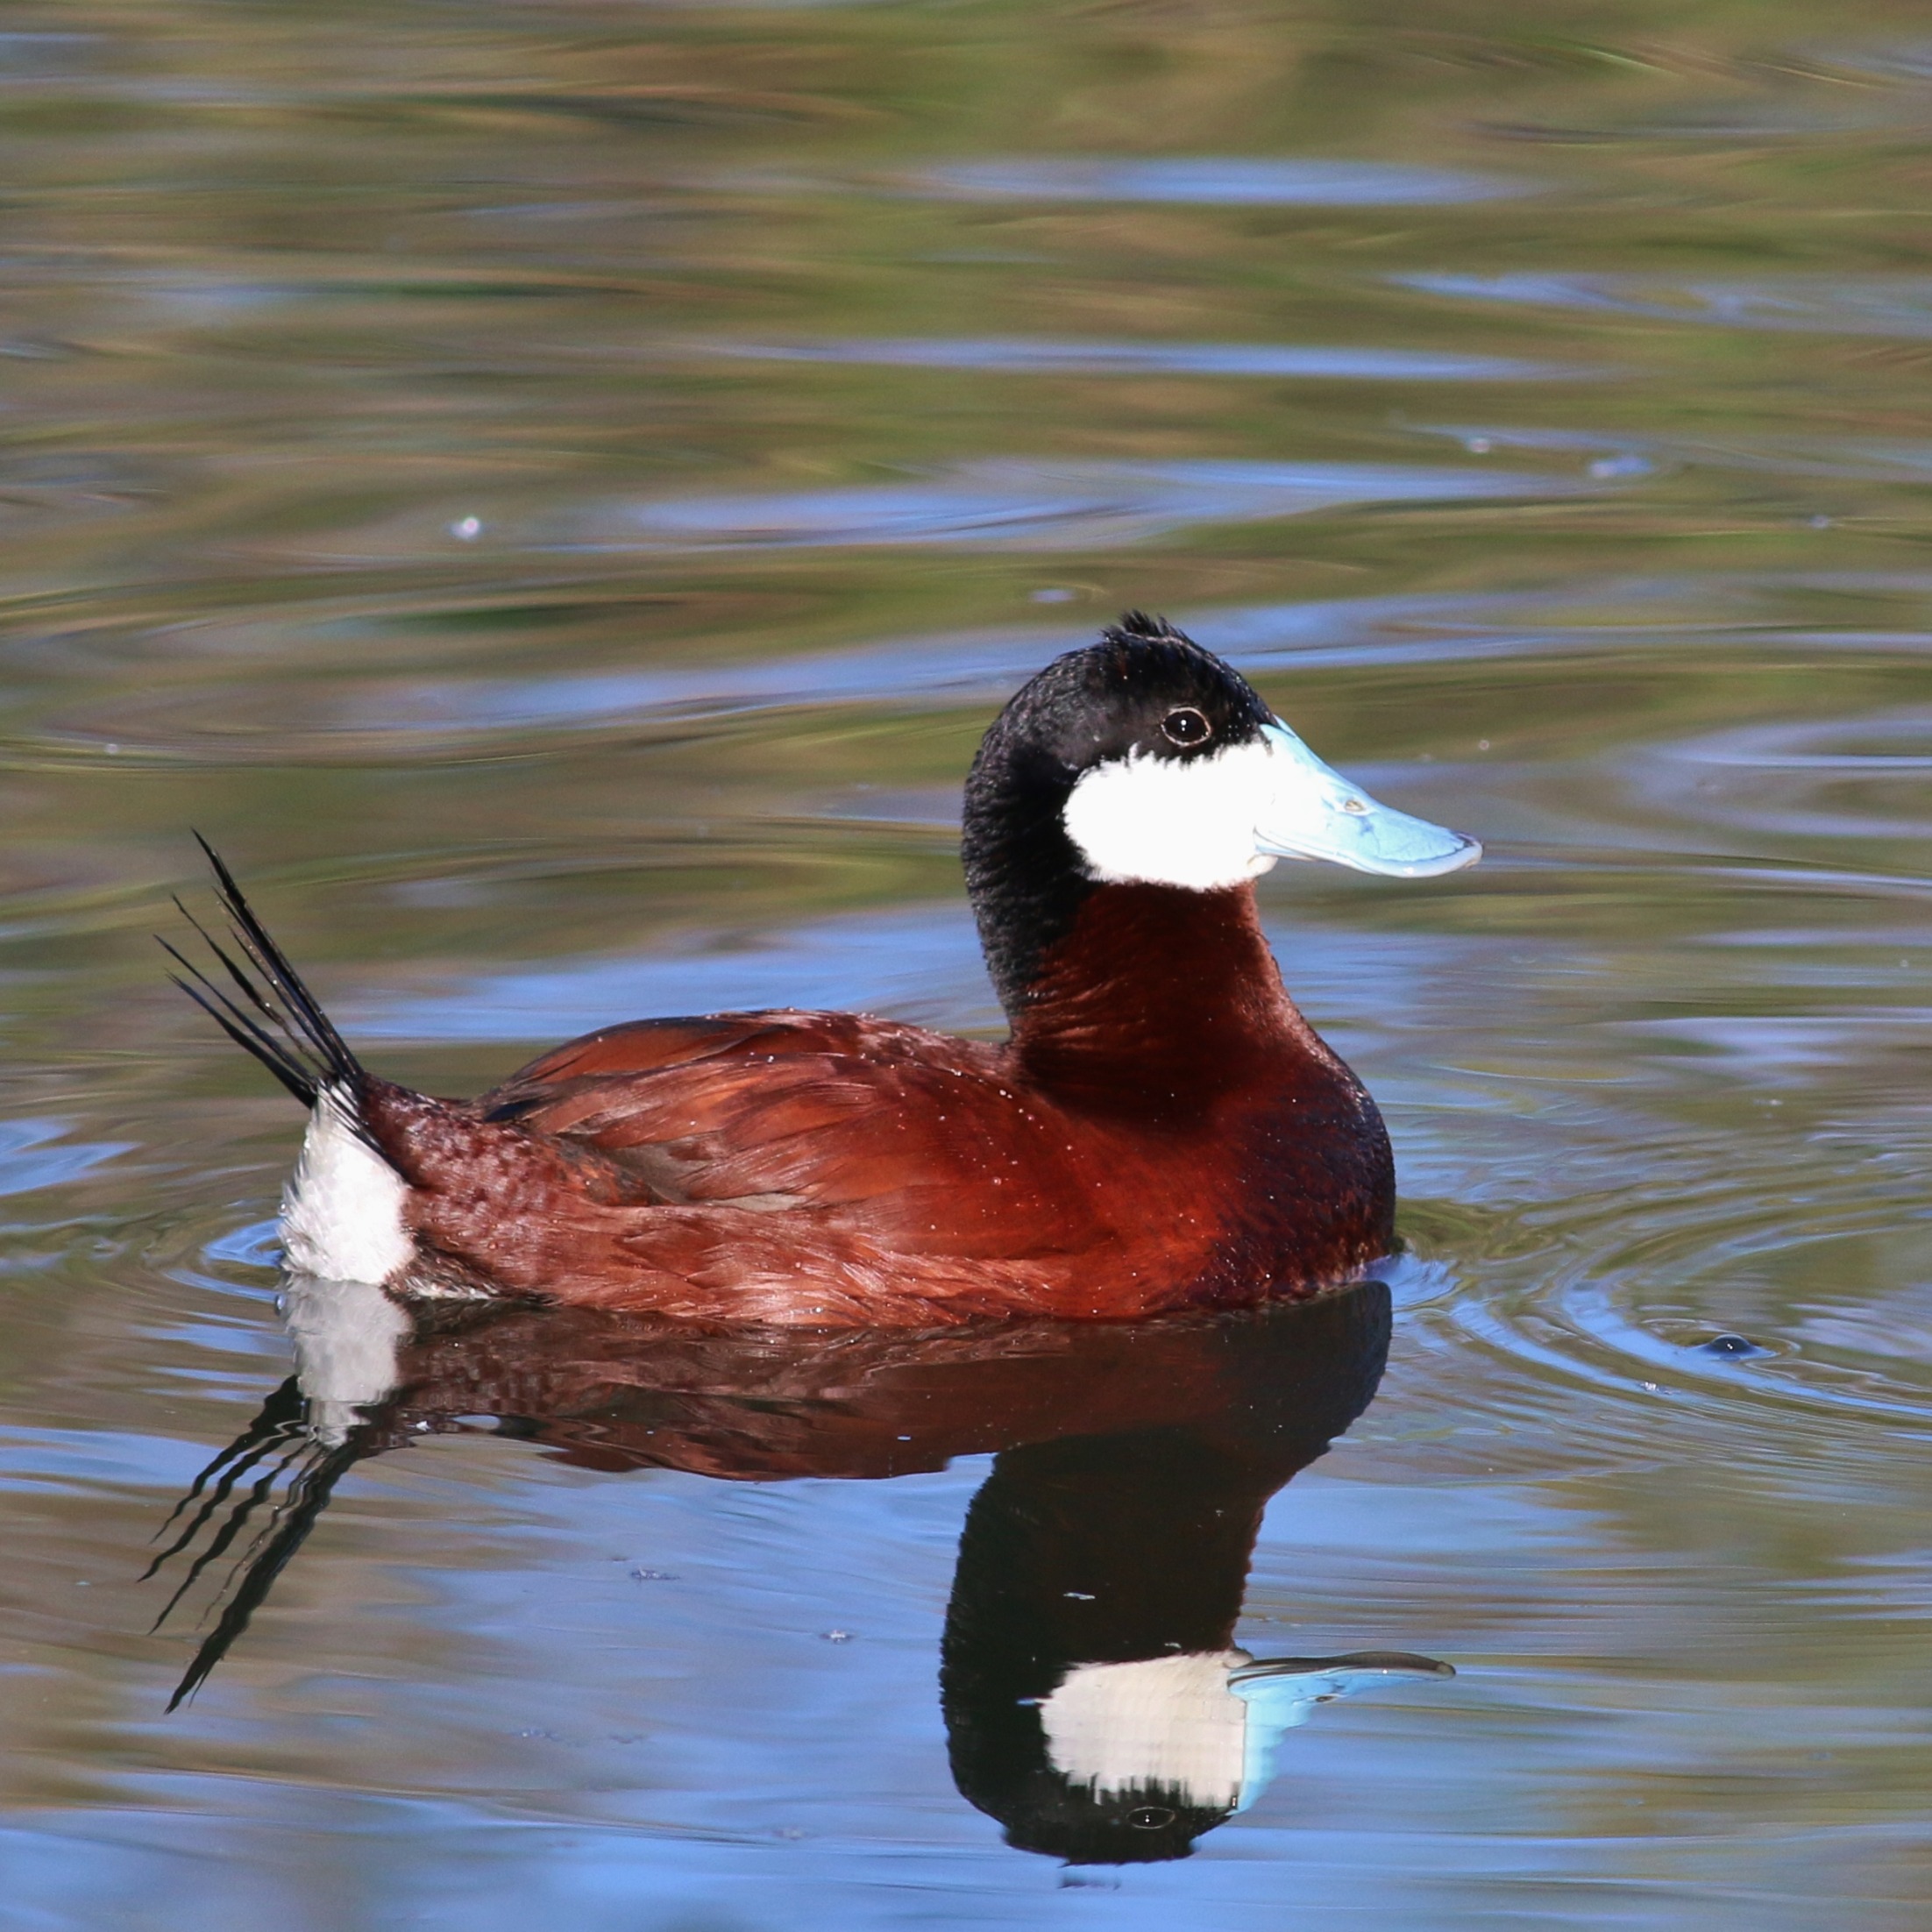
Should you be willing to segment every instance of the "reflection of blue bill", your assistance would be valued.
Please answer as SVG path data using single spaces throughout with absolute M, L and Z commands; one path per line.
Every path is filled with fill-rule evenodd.
M 1246 1811 L 1260 1796 L 1275 1774 L 1275 1757 L 1282 1734 L 1305 1722 L 1317 1706 L 1397 1678 L 1444 1678 L 1454 1675 L 1452 1666 L 1412 1653 L 1366 1651 L 1326 1658 L 1256 1660 L 1245 1651 L 1234 1649 L 1123 1662 L 1076 1665 L 1039 1709 L 1053 1765 L 1070 1783 L 1091 1789 L 1097 1797 L 1164 1794 L 1188 1805 L 1230 1812 Z

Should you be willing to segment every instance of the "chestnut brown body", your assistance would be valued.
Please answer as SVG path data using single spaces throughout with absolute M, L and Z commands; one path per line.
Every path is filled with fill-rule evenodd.
M 934 1326 L 1006 1314 L 1118 1319 L 1187 1306 L 1240 1306 L 1345 1278 L 1389 1249 L 1394 1190 L 1389 1144 L 1373 1102 L 1289 1001 L 1257 920 L 1251 887 L 1205 894 L 1123 884 L 1091 893 L 1066 937 L 1048 951 L 1009 1042 L 983 1045 L 871 1017 L 788 1011 L 646 1021 L 607 1029 L 558 1048 L 472 1103 L 440 1103 L 372 1081 L 366 1113 L 379 1146 L 411 1187 L 406 1214 L 422 1251 L 422 1286 L 473 1287 L 717 1321 Z

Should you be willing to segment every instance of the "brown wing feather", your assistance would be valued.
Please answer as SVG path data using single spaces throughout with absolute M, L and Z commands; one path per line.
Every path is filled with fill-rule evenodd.
M 612 1026 L 566 1041 L 525 1065 L 473 1104 L 493 1119 L 525 1119 L 531 1110 L 550 1105 L 575 1083 L 647 1073 L 742 1049 L 754 1038 L 761 1039 L 761 1052 L 800 1051 L 828 1044 L 849 1016 L 780 1012 L 646 1019 Z
M 864 1016 L 782 1012 L 636 1023 L 584 1037 L 548 1053 L 474 1104 L 486 1117 L 580 1144 L 632 1170 L 659 1200 L 694 1206 L 811 1210 L 835 1226 L 902 1254 L 981 1258 L 1034 1256 L 1089 1247 L 1105 1232 L 1066 1204 L 1087 1197 L 1062 1119 L 1019 1100 L 1006 1077 L 1002 1049 Z

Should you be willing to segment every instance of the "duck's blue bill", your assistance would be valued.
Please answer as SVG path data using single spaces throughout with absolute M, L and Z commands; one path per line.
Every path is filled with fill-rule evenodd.
M 1362 871 L 1401 877 L 1431 877 L 1470 865 L 1482 856 L 1477 840 L 1383 806 L 1321 761 L 1288 727 L 1276 721 L 1262 729 L 1270 753 L 1268 796 L 1256 828 L 1256 849 L 1269 856 L 1325 860 Z

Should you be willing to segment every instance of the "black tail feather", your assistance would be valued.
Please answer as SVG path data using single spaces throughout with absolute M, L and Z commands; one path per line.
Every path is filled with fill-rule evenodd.
M 216 876 L 219 901 L 230 922 L 230 935 L 247 967 L 217 941 L 184 906 L 181 909 L 235 990 L 231 992 L 159 934 L 158 941 L 188 977 L 169 976 L 236 1043 L 263 1064 L 304 1106 L 312 1107 L 325 1090 L 359 1097 L 366 1077 L 364 1069 L 247 902 L 226 865 L 206 839 L 195 836 Z
M 318 1086 L 310 1072 L 272 1034 L 247 1018 L 165 938 L 156 935 L 158 941 L 190 977 L 171 974 L 169 979 L 209 1015 L 229 1037 L 263 1063 L 304 1106 L 312 1108 L 317 1097 Z M 228 965 L 227 958 L 215 947 L 216 955 Z

